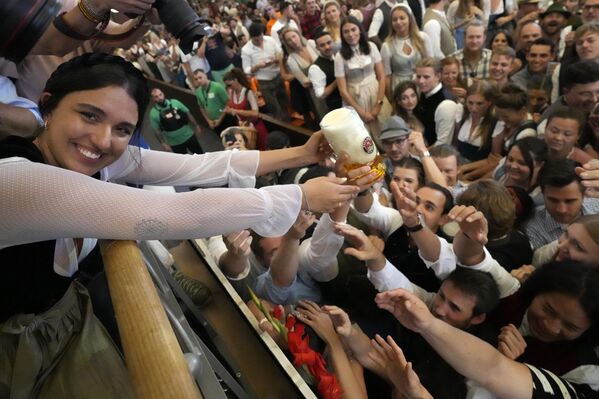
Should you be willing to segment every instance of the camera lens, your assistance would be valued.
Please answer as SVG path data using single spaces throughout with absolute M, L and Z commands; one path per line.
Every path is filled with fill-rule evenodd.
M 52 21 L 60 11 L 60 4 L 59 0 L 4 0 L 0 2 L 0 13 L 3 17 L 3 22 L 0 26 L 0 56 L 4 57 L 14 62 L 20 62 L 29 52 L 40 38 Z
M 160 16 L 160 18 L 168 31 L 180 40 L 179 46 L 183 52 L 187 54 L 192 51 L 193 44 L 204 36 L 206 36 L 210 29 L 209 25 L 205 24 L 201 20 L 191 7 L 186 0 L 157 0 L 154 4 Z

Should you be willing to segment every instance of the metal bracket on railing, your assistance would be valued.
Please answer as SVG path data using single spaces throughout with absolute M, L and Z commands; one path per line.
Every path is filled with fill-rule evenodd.
M 186 305 L 193 316 L 202 326 L 211 338 L 215 338 L 219 336 L 201 312 L 170 274 L 168 270 L 145 242 L 138 242 L 147 266 L 156 286 L 164 308 L 187 360 L 189 369 L 194 377 L 204 396 L 208 398 L 223 399 L 227 398 L 225 391 L 221 385 L 220 380 L 240 399 L 249 399 L 249 395 L 227 369 L 211 351 L 192 329 L 176 299 L 175 294 Z

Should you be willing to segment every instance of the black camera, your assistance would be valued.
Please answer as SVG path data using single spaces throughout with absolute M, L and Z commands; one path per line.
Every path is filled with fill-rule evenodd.
M 161 20 L 170 33 L 180 40 L 179 46 L 183 52 L 187 54 L 192 51 L 194 43 L 205 36 L 209 36 L 211 32 L 210 25 L 201 20 L 186 0 L 156 0 L 153 5 L 157 10 Z
M 3 22 L 0 26 L 0 56 L 8 59 L 14 62 L 19 62 L 26 56 L 36 43 L 59 12 L 61 7 L 60 0 L 2 0 L 0 3 L 0 15 L 3 16 Z

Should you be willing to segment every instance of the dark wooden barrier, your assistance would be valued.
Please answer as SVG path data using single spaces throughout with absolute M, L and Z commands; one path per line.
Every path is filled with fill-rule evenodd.
M 161 89 L 165 94 L 166 98 L 174 98 L 180 101 L 189 108 L 194 118 L 206 129 L 210 129 L 199 110 L 198 104 L 194 92 L 191 90 L 182 88 L 156 79 L 149 79 L 150 89 L 157 88 Z M 300 145 L 306 142 L 307 138 L 311 136 L 311 131 L 302 127 L 298 127 L 293 125 L 276 119 L 268 115 L 260 114 L 265 123 L 269 131 L 277 130 L 285 132 L 289 135 L 292 146 Z

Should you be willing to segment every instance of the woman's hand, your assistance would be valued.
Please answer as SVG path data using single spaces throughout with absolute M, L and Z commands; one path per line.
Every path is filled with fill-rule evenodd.
M 306 143 L 301 146 L 304 153 L 304 156 L 307 161 L 306 165 L 318 163 L 322 161 L 331 156 L 333 152 L 329 144 L 326 140 L 322 131 L 317 131 L 312 134 Z
M 501 328 L 500 333 L 498 337 L 498 349 L 502 354 L 510 359 L 514 360 L 521 356 L 524 352 L 527 346 L 526 342 L 521 334 L 518 330 L 513 324 L 510 324 Z
M 312 301 L 302 300 L 298 304 L 297 310 L 300 321 L 311 327 L 316 333 L 322 339 L 328 344 L 340 340 L 333 325 L 331 318 L 328 313 L 322 311 L 318 305 Z
M 380 113 L 382 106 L 378 101 L 375 106 L 372 108 L 371 112 L 370 112 L 374 120 L 375 119 L 376 119 Z
M 352 331 L 352 327 L 351 322 L 349 316 L 345 311 L 340 308 L 336 306 L 328 305 L 324 305 L 321 309 L 329 315 L 331 319 L 336 331 L 340 336 L 345 337 L 349 337 Z
M 364 122 L 368 123 L 374 121 L 375 118 L 371 112 L 363 110 L 359 110 L 358 113 Z
M 435 318 L 422 300 L 412 293 L 403 289 L 395 289 L 377 294 L 375 298 L 375 302 L 379 308 L 387 310 L 405 327 L 415 332 L 421 333 L 427 331 L 435 320 Z
M 373 350 L 369 353 L 369 357 L 383 370 L 388 381 L 390 381 L 394 387 L 404 399 L 417 399 L 432 398 L 426 389 L 421 383 L 418 376 L 412 368 L 412 364 L 407 361 L 401 349 L 395 342 L 392 337 L 388 336 L 386 342 L 378 333 L 371 342 Z
M 351 200 L 359 191 L 359 187 L 348 185 L 342 185 L 348 179 L 329 176 L 311 179 L 301 185 L 303 194 L 302 205 L 302 209 L 314 212 L 325 213 L 329 213 L 338 207 L 343 205 L 347 201 Z

